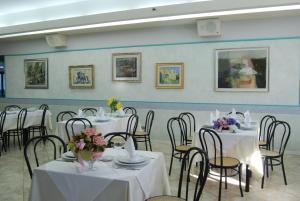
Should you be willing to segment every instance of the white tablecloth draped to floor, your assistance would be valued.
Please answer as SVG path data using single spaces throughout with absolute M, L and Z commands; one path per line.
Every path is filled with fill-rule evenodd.
M 107 162 L 97 161 L 95 164 L 96 170 L 88 170 L 80 172 L 75 164 L 71 162 L 57 161 L 50 162 L 35 169 L 32 180 L 31 193 L 29 200 L 32 201 L 86 201 L 142 201 L 150 197 L 165 194 L 170 195 L 170 188 L 166 170 L 164 157 L 162 153 L 155 152 L 137 151 L 137 154 L 151 158 L 149 164 L 138 170 L 133 170 L 117 168 L 114 167 L 113 162 Z M 104 155 L 105 156 L 112 156 L 114 157 L 127 154 L 126 150 L 118 149 L 106 149 Z

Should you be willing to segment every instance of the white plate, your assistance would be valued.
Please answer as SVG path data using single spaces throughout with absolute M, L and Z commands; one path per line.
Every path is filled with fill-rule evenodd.
M 100 161 L 107 162 L 114 160 L 113 159 L 113 157 L 108 155 L 109 156 L 103 156 L 97 159 Z
M 256 128 L 257 127 L 252 124 L 248 125 L 244 124 L 240 124 L 240 129 L 243 130 L 255 130 Z
M 148 158 L 143 156 L 137 155 L 133 158 L 131 158 L 127 156 L 125 157 L 118 157 L 116 161 L 122 164 L 141 164 L 150 159 Z
M 116 117 L 120 118 L 129 117 L 130 115 L 131 114 L 127 114 L 121 115 L 117 114 Z
M 146 166 L 149 162 L 149 160 L 144 161 L 143 163 L 133 164 L 125 164 L 120 162 L 116 160 L 114 160 L 114 163 L 118 166 L 122 168 L 122 167 L 130 169 L 128 168 L 140 168 Z
M 77 159 L 73 156 L 74 157 L 71 157 L 67 155 L 66 154 L 65 152 L 63 155 L 62 153 L 62 159 L 66 161 L 71 161 L 71 162 L 76 160 Z M 67 153 L 68 153 L 68 152 L 67 151 Z
M 93 121 L 98 122 L 107 122 L 111 120 L 109 118 L 105 119 L 97 119 L 97 118 Z

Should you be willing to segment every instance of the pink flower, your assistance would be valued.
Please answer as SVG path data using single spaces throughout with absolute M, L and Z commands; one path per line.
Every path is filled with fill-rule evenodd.
M 102 156 L 103 152 L 92 152 L 92 160 L 96 160 L 98 158 Z
M 93 144 L 101 146 L 106 145 L 106 141 L 100 136 L 95 136 L 93 139 Z
M 83 139 L 80 139 L 80 141 L 76 143 L 76 148 L 80 150 L 83 150 L 84 147 L 86 143 L 85 143 Z
M 84 131 L 84 133 L 88 136 L 92 136 L 97 135 L 96 129 L 94 128 L 86 128 Z

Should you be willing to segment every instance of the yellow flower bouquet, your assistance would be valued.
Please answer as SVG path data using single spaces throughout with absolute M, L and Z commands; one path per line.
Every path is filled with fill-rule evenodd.
M 112 113 L 113 112 L 114 112 L 122 108 L 122 104 L 118 98 L 110 97 L 109 97 L 107 101 L 107 104 L 110 108 Z

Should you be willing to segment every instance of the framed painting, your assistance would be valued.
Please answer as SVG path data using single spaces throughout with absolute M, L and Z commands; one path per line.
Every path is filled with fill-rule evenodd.
M 260 47 L 258 48 L 250 48 L 228 49 L 217 49 L 215 52 L 215 83 L 216 91 L 260 91 L 264 92 L 268 91 L 269 85 L 269 48 L 265 47 Z
M 157 63 L 156 66 L 156 88 L 173 88 L 180 89 L 184 88 L 184 64 L 182 63 Z
M 121 81 L 136 82 L 140 82 L 141 80 L 141 53 L 116 53 L 112 55 L 112 64 L 113 62 L 112 77 L 113 81 Z
M 25 84 L 25 89 L 48 89 L 48 59 L 46 58 L 42 58 L 40 59 L 25 59 L 24 62 Z
M 80 65 L 76 66 L 69 66 L 69 87 L 72 89 L 90 89 L 94 88 L 94 66 L 92 65 Z

